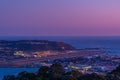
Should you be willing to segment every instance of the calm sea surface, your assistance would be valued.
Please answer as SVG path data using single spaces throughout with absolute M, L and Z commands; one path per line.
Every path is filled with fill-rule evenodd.
M 97 48 L 106 49 L 104 50 L 108 51 L 109 54 L 116 55 L 120 55 L 120 37 L 0 37 L 0 40 L 43 40 L 58 41 L 62 41 L 70 44 L 75 47 L 79 49 L 84 48 Z M 0 68 L 0 80 L 3 80 L 1 78 L 3 77 L 1 76 L 8 74 L 6 75 L 11 74 L 16 74 L 22 71 L 32 71 L 36 72 L 37 70 L 38 69 L 30 68 L 25 69 L 27 68 L 6 68 L 8 69 L 4 68 Z
M 24 71 L 31 72 L 37 72 L 39 70 L 36 68 L 0 68 L 0 80 L 2 80 L 3 76 L 6 75 L 16 75 L 20 72 Z

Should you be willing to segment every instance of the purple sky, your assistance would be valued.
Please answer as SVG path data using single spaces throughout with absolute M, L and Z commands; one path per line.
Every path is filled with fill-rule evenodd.
M 0 0 L 0 36 L 120 36 L 120 0 Z

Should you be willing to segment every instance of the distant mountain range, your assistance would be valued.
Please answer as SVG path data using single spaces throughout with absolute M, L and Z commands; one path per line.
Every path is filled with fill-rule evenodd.
M 11 53 L 15 51 L 49 51 L 47 50 L 54 51 L 60 51 L 71 50 L 75 50 L 77 49 L 69 44 L 62 42 L 51 41 L 45 40 L 26 40 L 12 41 L 0 40 L 0 53 Z

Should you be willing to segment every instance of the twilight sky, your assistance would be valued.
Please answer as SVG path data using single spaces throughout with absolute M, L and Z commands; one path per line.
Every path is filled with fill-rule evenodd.
M 0 36 L 120 36 L 120 0 L 0 0 Z

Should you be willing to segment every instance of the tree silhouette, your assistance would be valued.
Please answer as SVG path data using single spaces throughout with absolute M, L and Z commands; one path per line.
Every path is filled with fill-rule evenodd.
M 120 80 L 120 64 L 116 69 L 111 72 L 107 74 L 106 79 L 109 80 Z
M 63 76 L 61 80 L 77 80 L 77 78 L 69 75 L 65 75 L 67 76 Z
M 34 80 L 36 77 L 35 73 L 29 73 L 25 71 L 20 73 L 19 73 L 17 77 L 18 80 Z
M 44 66 L 40 67 L 40 69 L 38 71 L 38 75 L 37 73 L 38 76 L 49 77 L 50 73 L 50 68 L 46 66 Z
M 13 75 L 6 75 L 8 76 L 4 76 L 3 80 L 16 80 L 15 76 Z
M 78 80 L 105 80 L 104 76 L 99 75 L 95 73 L 91 73 L 93 74 L 86 74 L 82 76 L 80 76 Z
M 66 73 L 66 75 L 72 76 L 77 78 L 83 75 L 82 73 L 77 70 L 73 70 L 71 71 Z
M 59 80 L 63 75 L 64 73 L 65 75 L 65 70 L 63 66 L 59 63 L 54 63 L 56 64 L 51 65 L 50 70 L 51 68 L 51 75 L 50 75 L 52 79 L 57 80 Z

